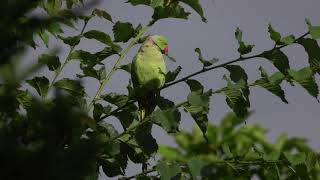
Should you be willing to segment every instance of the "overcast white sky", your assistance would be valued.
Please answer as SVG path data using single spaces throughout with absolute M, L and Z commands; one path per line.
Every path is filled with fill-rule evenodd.
M 305 18 L 309 17 L 312 23 L 320 25 L 320 0 L 214 0 L 200 0 L 204 8 L 208 23 L 203 23 L 198 15 L 189 8 L 185 8 L 193 13 L 188 21 L 173 19 L 159 20 L 148 33 L 165 35 L 169 40 L 169 54 L 177 59 L 176 63 L 168 62 L 168 69 L 173 69 L 179 65 L 183 68 L 179 78 L 201 69 L 201 65 L 198 61 L 194 49 L 198 47 L 201 48 L 205 57 L 214 57 L 219 58 L 221 63 L 238 57 L 237 50 L 238 46 L 233 34 L 237 26 L 243 30 L 245 41 L 256 44 L 253 54 L 272 48 L 273 44 L 267 31 L 267 26 L 269 22 L 280 32 L 284 35 L 292 34 L 299 36 L 306 32 Z M 308 138 L 313 147 L 320 149 L 319 131 L 320 123 L 320 104 L 302 88 L 298 86 L 292 87 L 286 83 L 282 83 L 289 104 L 283 103 L 280 99 L 264 89 L 253 87 L 250 96 L 252 110 L 256 111 L 247 123 L 258 123 L 270 129 L 269 136 L 272 139 L 284 132 L 291 136 L 298 136 Z M 129 21 L 135 25 L 148 23 L 152 15 L 152 9 L 146 6 L 138 6 L 134 7 L 129 4 L 125 4 L 126 0 L 105 0 L 98 7 L 107 11 L 113 16 L 115 21 Z M 250 83 L 260 77 L 258 68 L 261 64 L 270 74 L 276 70 L 268 60 L 256 59 L 239 64 L 247 71 Z M 215 95 L 211 98 L 210 123 L 217 123 L 230 110 L 226 104 L 224 96 L 220 95 Z M 208 88 L 216 89 L 224 86 L 225 82 L 222 78 L 223 74 L 228 73 L 223 68 L 215 71 L 199 75 L 195 79 L 199 80 Z M 288 56 L 292 68 L 300 68 L 307 63 L 306 53 L 300 46 L 293 46 L 283 49 Z M 124 72 L 118 71 L 107 86 L 105 92 L 125 92 L 129 76 Z M 184 101 L 188 93 L 187 87 L 183 82 L 177 85 L 162 91 L 162 95 L 176 102 Z M 99 29 L 108 33 L 112 34 L 112 24 L 95 18 L 89 25 L 87 29 Z M 153 133 L 159 143 L 174 145 L 172 138 L 159 128 L 155 127 Z M 83 40 L 78 47 L 92 51 L 99 51 L 103 46 L 92 40 Z M 87 92 L 91 98 L 95 92 L 99 83 L 90 78 L 85 80 Z M 192 130 L 193 122 L 190 116 L 183 114 L 181 129 Z M 79 71 L 77 63 L 72 63 L 65 69 L 62 76 L 69 76 Z M 33 59 L 39 52 L 47 50 L 41 47 L 38 51 L 29 50 L 27 59 Z M 139 47 L 135 47 L 130 52 L 124 63 L 129 63 Z M 111 68 L 117 57 L 113 57 L 106 61 L 107 68 Z M 129 166 L 129 174 L 139 171 L 141 167 Z M 119 125 L 112 117 L 109 121 Z M 61 52 L 62 60 L 66 52 Z M 49 74 L 45 70 L 40 74 Z M 317 79 L 319 84 L 319 75 Z

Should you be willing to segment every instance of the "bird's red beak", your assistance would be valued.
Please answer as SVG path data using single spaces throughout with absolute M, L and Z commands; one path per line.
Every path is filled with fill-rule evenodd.
M 163 54 L 168 55 L 169 48 L 167 47 L 169 46 L 166 46 L 163 51 Z

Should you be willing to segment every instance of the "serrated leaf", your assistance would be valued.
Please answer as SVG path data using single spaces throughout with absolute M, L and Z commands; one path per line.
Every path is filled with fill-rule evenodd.
M 89 39 L 94 39 L 109 46 L 115 50 L 115 51 L 119 52 L 121 51 L 121 47 L 118 45 L 113 43 L 113 42 L 110 36 L 107 34 L 103 32 L 96 30 L 91 30 L 89 31 L 85 33 L 84 32 L 84 37 L 88 38 Z
M 127 63 L 129 64 L 122 65 L 118 68 L 121 69 L 129 73 L 130 75 L 131 73 L 131 63 Z
M 136 32 L 131 23 L 126 22 L 119 22 L 119 21 L 115 23 L 113 27 L 114 39 L 115 42 L 126 42 L 134 36 Z
M 24 107 L 22 108 L 28 109 L 32 106 L 33 98 L 32 94 L 30 92 L 26 91 L 19 91 L 17 95 L 17 99 L 19 103 Z
M 183 159 L 182 154 L 178 149 L 168 146 L 164 145 L 162 145 L 160 143 L 158 153 L 164 158 L 167 160 L 172 161 L 181 160 Z
M 173 71 L 169 71 L 167 72 L 165 77 L 166 81 L 166 83 L 174 81 L 178 75 L 181 71 L 182 70 L 181 66 L 179 66 Z
M 34 77 L 34 78 L 30 80 L 26 80 L 26 82 L 34 88 L 35 88 L 39 95 L 43 97 L 45 97 L 47 95 L 49 86 L 49 81 L 46 77 L 42 76 L 43 77 Z
M 142 5 L 150 5 L 151 4 L 151 0 L 128 0 L 127 3 L 131 3 L 133 6 Z
M 277 151 L 273 151 L 266 154 L 264 154 L 263 158 L 265 161 L 269 161 L 274 162 L 278 161 L 278 160 L 280 157 L 281 152 L 276 150 Z
M 277 49 L 276 50 L 265 52 L 262 57 L 263 57 L 271 61 L 278 70 L 285 75 L 289 74 L 288 73 L 287 71 L 290 69 L 288 57 L 281 51 L 281 50 Z
M 245 71 L 241 66 L 237 65 L 228 65 L 224 67 L 230 72 L 230 76 L 231 80 L 235 82 L 239 82 L 241 79 L 245 81 L 246 83 L 248 79 L 248 77 Z
M 201 17 L 203 22 L 207 22 L 207 19 L 205 18 L 203 10 L 199 2 L 199 0 L 181 0 L 179 1 L 183 2 L 188 5 L 198 13 Z
M 288 35 L 290 36 L 283 37 L 280 41 L 285 44 L 289 45 L 294 43 L 296 39 L 295 38 L 293 35 Z
M 159 6 L 154 9 L 154 14 L 152 15 L 153 21 L 150 23 L 152 24 L 158 20 L 168 18 L 172 18 L 187 19 L 190 13 L 189 12 L 185 12 L 184 8 L 177 3 L 179 2 L 174 2 L 169 5 L 164 7 L 160 6 Z
M 158 145 L 155 139 L 152 137 L 151 132 L 152 131 L 148 132 L 150 130 L 150 126 L 147 125 L 146 127 L 141 127 L 135 131 L 135 137 L 136 141 L 141 148 L 145 154 L 150 155 L 158 151 Z
M 268 26 L 268 31 L 270 35 L 270 37 L 277 45 L 281 45 L 282 44 L 280 40 L 281 40 L 281 34 L 274 29 L 270 23 Z
M 82 64 L 80 64 L 80 69 L 82 70 L 83 74 L 77 74 L 77 77 L 82 78 L 87 77 L 91 77 L 96 79 L 100 82 L 105 78 L 106 74 L 105 66 L 102 66 L 98 69 L 93 68 L 95 67 L 89 66 L 85 66 Z
M 285 97 L 285 94 L 280 85 L 281 81 L 277 80 L 277 81 L 271 79 L 268 75 L 266 71 L 261 67 L 259 69 L 261 73 L 261 76 L 262 78 L 256 81 L 255 82 L 254 84 L 266 89 L 280 98 L 283 102 L 288 103 L 288 102 Z M 284 80 L 284 75 L 283 78 Z
M 100 120 L 101 115 L 104 114 L 109 114 L 111 112 L 112 108 L 111 106 L 108 106 L 110 105 L 104 107 L 104 106 L 98 103 L 96 104 L 94 104 L 93 115 L 93 116 L 95 120 Z
M 200 82 L 196 80 L 190 79 L 189 78 L 186 82 L 192 92 L 196 92 L 197 93 L 202 94 L 204 90 L 204 88 Z
M 88 66 L 94 66 L 97 64 L 102 64 L 101 61 L 102 61 L 108 57 L 112 55 L 118 54 L 119 53 L 112 48 L 110 47 L 105 47 L 104 49 L 100 51 L 93 54 L 89 52 L 81 50 L 77 50 L 72 53 L 70 57 L 70 59 L 76 59 L 80 60 L 81 64 Z
M 226 101 L 228 105 L 235 113 L 238 117 L 243 118 L 248 114 L 248 108 L 250 107 L 250 103 L 248 97 L 249 94 L 243 94 L 246 92 L 242 90 L 244 89 L 248 89 L 247 85 L 246 85 L 245 81 L 241 80 L 237 83 L 235 84 L 231 82 L 232 81 L 225 76 L 224 75 L 224 79 L 227 80 L 228 84 L 227 87 L 223 88 L 223 91 L 226 96 Z
M 286 158 L 290 163 L 290 164 L 294 166 L 304 163 L 306 159 L 306 157 L 305 153 L 293 154 L 292 154 L 288 152 L 285 152 L 283 153 Z
M 306 22 L 308 26 L 309 32 L 313 39 L 320 39 L 320 26 L 313 26 L 309 20 L 310 19 L 306 19 Z
M 99 9 L 95 9 L 92 13 L 92 14 L 101 18 L 103 18 L 111 22 L 113 22 L 111 15 L 107 12 L 103 10 Z
M 207 115 L 209 111 L 209 107 L 210 93 L 200 94 L 196 92 L 191 92 L 188 96 L 188 102 L 184 107 L 191 115 L 201 130 L 205 139 L 207 139 L 206 134 L 208 123 L 208 119 Z
M 138 121 L 139 117 L 138 107 L 135 105 L 133 104 L 124 108 L 120 111 L 115 113 L 114 116 L 118 118 L 120 120 L 121 124 L 123 127 L 125 129 L 129 127 L 133 124 Z
M 164 180 L 169 180 L 173 178 L 179 174 L 180 172 L 181 174 L 181 169 L 179 165 L 175 164 L 170 164 L 164 161 L 162 161 L 157 164 L 156 169 L 160 175 L 161 178 L 159 179 Z
M 67 78 L 64 78 L 54 83 L 53 86 L 66 91 L 73 95 L 79 96 L 83 96 L 85 95 L 85 91 L 83 86 L 81 85 L 79 81 L 72 80 Z
M 198 55 L 198 58 L 201 63 L 202 63 L 204 67 L 210 66 L 219 61 L 217 60 L 219 59 L 214 58 L 207 60 L 203 58 L 201 50 L 198 48 L 196 48 L 195 51 Z
M 51 71 L 56 71 L 60 68 L 61 64 L 59 60 L 59 57 L 54 55 L 44 54 L 40 56 L 38 60 L 39 63 L 47 65 L 48 69 Z
M 43 42 L 46 46 L 47 48 L 48 46 L 49 40 L 49 36 L 47 32 L 43 30 L 38 33 Z
M 75 46 L 79 44 L 81 39 L 81 37 L 79 36 L 77 36 L 63 37 L 59 35 L 57 36 L 66 44 L 71 46 Z
M 103 95 L 100 97 L 104 100 L 108 102 L 117 106 L 118 107 L 124 106 L 128 101 L 129 99 L 127 95 L 125 95 L 114 93 L 108 93 L 110 94 Z
M 318 72 L 316 73 L 320 74 L 320 48 L 316 40 L 308 38 L 304 38 L 299 40 L 298 39 L 298 43 L 302 45 L 307 53 L 308 55 L 308 60 L 311 68 L 313 72 Z
M 294 80 L 295 81 L 308 91 L 309 94 L 316 98 L 318 97 L 319 93 L 318 85 L 317 84 L 315 79 L 314 74 L 310 68 L 308 66 L 297 71 L 293 70 L 289 70 L 289 74 Z
M 247 54 L 251 52 L 254 46 L 255 45 L 250 44 L 246 44 L 242 39 L 242 34 L 243 34 L 239 27 L 236 29 L 235 36 L 239 44 L 238 52 L 242 55 L 243 55 Z
M 159 109 L 154 112 L 151 118 L 152 118 L 153 122 L 161 127 L 166 131 L 169 133 L 174 133 L 178 131 L 179 124 L 181 119 L 181 115 L 177 108 L 173 108 L 175 107 L 163 110 L 159 110 Z

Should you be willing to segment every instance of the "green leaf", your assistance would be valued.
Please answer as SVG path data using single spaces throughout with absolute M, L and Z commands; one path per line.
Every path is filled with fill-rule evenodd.
M 280 33 L 275 30 L 274 29 L 270 23 L 268 26 L 268 31 L 270 35 L 270 38 L 278 45 L 282 45 L 281 41 L 281 37 Z
M 88 38 L 89 39 L 94 39 L 109 46 L 116 51 L 119 52 L 123 49 L 118 45 L 114 43 L 113 42 L 110 36 L 107 34 L 103 32 L 95 30 L 91 30 L 89 31 L 85 33 L 84 32 L 84 37 Z
M 256 85 L 261 86 L 261 87 L 266 89 L 272 93 L 280 98 L 283 102 L 288 103 L 288 102 L 285 97 L 285 94 L 280 85 L 281 81 L 276 82 L 270 78 L 265 70 L 261 67 L 259 69 L 261 73 L 261 79 L 255 81 L 254 85 Z M 284 75 L 283 78 L 284 80 Z
M 126 42 L 134 36 L 136 32 L 131 23 L 117 22 L 116 22 L 113 27 L 113 31 L 115 40 L 115 42 Z
M 209 164 L 209 163 L 202 160 L 196 157 L 194 157 L 190 159 L 187 164 L 189 168 L 191 173 L 194 180 L 196 179 L 200 179 L 202 178 L 201 171 L 203 168 L 204 167 Z
M 263 57 L 271 61 L 278 70 L 285 75 L 289 74 L 288 73 L 287 71 L 290 69 L 288 57 L 280 50 L 279 49 L 275 49 L 277 50 L 270 51 L 263 53 Z
M 118 68 L 121 69 L 129 73 L 130 75 L 131 73 L 131 63 L 127 63 L 129 64 L 122 65 Z
M 141 148 L 145 154 L 150 155 L 157 152 L 158 148 L 158 145 L 156 141 L 152 136 L 151 133 L 149 124 L 144 127 L 138 127 L 140 128 L 136 130 L 135 135 L 135 139 L 138 144 Z
M 80 69 L 82 70 L 83 74 L 77 74 L 77 77 L 82 78 L 87 77 L 91 77 L 96 79 L 100 82 L 102 82 L 105 77 L 106 77 L 106 73 L 105 66 L 101 66 L 98 70 L 91 66 L 85 66 L 82 64 L 80 64 Z
M 188 96 L 188 102 L 184 107 L 191 115 L 201 130 L 205 139 L 207 139 L 206 134 L 208 123 L 208 119 L 207 115 L 209 112 L 209 102 L 211 93 L 210 92 L 203 94 L 199 94 L 196 92 L 191 92 Z
M 58 38 L 59 38 L 66 44 L 67 44 L 71 46 L 75 46 L 79 44 L 81 39 L 81 37 L 79 36 L 63 37 L 59 35 L 58 34 Z
M 201 17 L 203 22 L 207 22 L 207 19 L 205 18 L 203 10 L 199 2 L 199 0 L 181 0 L 179 1 L 183 2 L 188 5 L 198 13 Z
M 40 56 L 38 60 L 39 63 L 47 65 L 48 69 L 51 71 L 55 71 L 55 72 L 60 68 L 61 64 L 59 60 L 59 57 L 54 55 L 44 54 Z
M 242 80 L 239 80 L 239 82 L 235 84 L 231 82 L 232 81 L 225 76 L 224 77 L 224 78 L 228 83 L 227 87 L 223 88 L 223 91 L 226 96 L 226 101 L 228 105 L 235 113 L 238 117 L 243 118 L 248 114 L 248 109 L 250 106 L 250 104 L 248 96 L 248 88 L 246 82 Z
M 196 80 L 190 79 L 189 78 L 186 82 L 189 87 L 191 91 L 191 92 L 195 92 L 199 94 L 202 94 L 204 90 L 204 88 L 200 82 Z
M 39 95 L 43 97 L 45 97 L 47 95 L 49 86 L 49 81 L 46 77 L 42 76 L 43 77 L 34 77 L 34 78 L 30 80 L 26 80 L 26 82 L 34 88 L 35 88 Z
M 205 67 L 210 66 L 219 61 L 217 60 L 219 59 L 214 58 L 207 60 L 203 58 L 201 51 L 199 48 L 196 48 L 195 51 L 198 55 L 199 62 L 200 61 L 203 65 Z
M 236 29 L 235 36 L 238 41 L 239 45 L 238 52 L 242 55 L 243 55 L 247 54 L 251 52 L 254 46 L 255 45 L 250 44 L 246 44 L 242 39 L 242 34 L 243 34 L 239 27 Z
M 320 74 L 320 48 L 316 40 L 308 38 L 302 38 L 304 39 L 299 39 L 298 42 L 300 44 L 303 46 L 308 55 L 308 60 L 311 68 L 313 72 L 318 72 L 316 73 Z
M 118 52 L 114 49 L 110 47 L 105 47 L 104 49 L 100 51 L 93 54 L 89 52 L 81 50 L 77 50 L 72 53 L 70 57 L 70 59 L 79 59 L 81 63 L 82 64 L 88 66 L 94 66 L 97 64 L 102 64 L 101 61 L 102 61 L 108 57 L 115 54 L 118 54 Z
M 113 45 L 113 41 L 112 41 L 110 36 L 107 34 L 103 32 L 96 30 L 91 30 L 89 31 L 88 31 L 84 33 L 84 37 L 88 38 L 89 39 L 94 39 L 98 41 L 107 45 L 111 46 Z
M 289 74 L 294 80 L 296 82 L 299 84 L 308 91 L 309 94 L 316 98 L 318 97 L 319 93 L 319 89 L 315 79 L 314 74 L 312 71 L 308 66 L 297 71 L 293 70 L 289 70 Z
M 53 86 L 66 91 L 73 95 L 78 96 L 83 96 L 85 95 L 85 91 L 83 86 L 81 85 L 79 81 L 72 80 L 67 78 L 64 78 L 54 83 Z
M 166 131 L 169 133 L 174 133 L 178 131 L 179 124 L 181 119 L 181 115 L 177 108 L 173 108 L 175 107 L 163 110 L 159 110 L 159 109 L 154 112 L 151 118 L 152 118 L 153 122 L 161 127 Z
M 22 108 L 29 109 L 31 106 L 32 108 L 33 98 L 33 97 L 31 93 L 27 91 L 18 91 L 17 97 L 17 101 L 24 107 Z
M 159 149 L 158 152 L 161 156 L 167 160 L 172 161 L 181 160 L 183 159 L 182 154 L 179 150 L 169 146 L 163 145 L 159 145 Z
M 110 94 L 103 95 L 100 97 L 104 100 L 108 102 L 117 106 L 118 107 L 124 106 L 128 101 L 129 100 L 127 95 L 125 95 L 114 93 L 108 93 Z
M 289 45 L 294 43 L 296 39 L 295 38 L 293 35 L 288 35 L 290 36 L 283 37 L 281 40 L 282 43 Z
M 307 20 L 306 18 L 306 22 L 308 26 L 309 30 L 310 33 L 312 38 L 315 39 L 320 39 L 320 26 L 315 26 L 311 25 L 311 23 L 308 18 Z
M 179 2 L 174 2 L 169 5 L 164 7 L 160 6 L 159 6 L 154 9 L 154 14 L 152 15 L 153 21 L 150 23 L 152 24 L 156 22 L 158 20 L 168 18 L 172 18 L 187 19 L 190 13 L 189 12 L 185 12 L 184 8 L 177 3 Z
M 245 81 L 246 83 L 248 79 L 248 77 L 245 71 L 241 66 L 237 65 L 228 65 L 224 67 L 230 72 L 230 76 L 231 80 L 235 82 L 239 82 L 241 79 Z
M 49 40 L 49 36 L 47 32 L 43 30 L 38 33 L 38 34 L 42 40 L 43 42 L 46 46 L 47 48 L 48 46 Z
M 178 176 L 179 173 L 181 173 L 181 169 L 179 165 L 177 164 L 173 164 L 163 161 L 162 161 L 157 164 L 156 169 L 160 175 L 162 177 L 159 179 L 164 180 L 169 180 L 177 176 Z
M 112 107 L 108 105 L 109 106 L 104 107 L 104 106 L 98 103 L 96 104 L 94 104 L 93 115 L 94 119 L 96 120 L 100 120 L 101 115 L 104 114 L 109 114 L 111 112 L 112 108 Z
M 290 163 L 290 164 L 294 166 L 304 163 L 306 159 L 306 157 L 305 153 L 293 154 L 292 154 L 288 152 L 285 152 L 283 153 L 286 158 Z
M 118 118 L 120 121 L 124 129 L 128 128 L 129 127 L 134 123 L 132 122 L 137 122 L 139 118 L 139 116 L 138 107 L 136 105 L 132 104 L 122 109 L 121 111 L 114 113 L 114 116 Z M 120 99 L 119 101 L 121 101 Z
M 151 3 L 151 0 L 128 0 L 127 3 L 131 3 L 133 6 L 142 5 L 148 5 L 148 7 Z
M 99 9 L 95 9 L 92 13 L 92 15 L 99 16 L 97 17 L 103 18 L 111 22 L 113 22 L 111 15 L 107 12 L 103 10 Z
M 182 70 L 181 66 L 178 66 L 174 71 L 170 71 L 166 73 L 165 80 L 166 78 L 166 83 L 174 81 L 178 75 L 181 71 Z
M 275 162 L 279 160 L 281 152 L 277 150 L 275 151 L 274 151 L 264 154 L 264 155 L 263 159 L 266 161 L 268 161 Z

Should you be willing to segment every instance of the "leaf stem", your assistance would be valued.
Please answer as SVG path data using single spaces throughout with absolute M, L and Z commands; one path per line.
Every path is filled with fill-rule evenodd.
M 118 59 L 111 70 L 107 75 L 104 80 L 103 80 L 94 97 L 87 108 L 87 112 L 89 112 L 93 106 L 95 100 L 99 99 L 100 96 L 103 90 L 111 78 L 113 74 L 117 71 L 118 67 L 131 48 L 132 48 L 141 37 L 148 29 L 148 26 L 147 26 L 143 28 L 142 28 L 138 34 L 131 42 L 125 50 L 123 50 Z
M 67 65 L 71 58 L 71 56 L 76 46 L 77 45 L 72 45 L 74 46 L 70 46 L 70 49 L 66 58 L 64 62 L 60 68 L 58 70 L 55 75 L 55 76 L 49 86 L 48 91 L 49 93 L 49 91 L 53 86 L 59 76 L 66 65 Z M 78 36 L 82 36 L 86 27 L 88 23 L 88 21 L 84 21 L 84 24 L 80 33 Z

